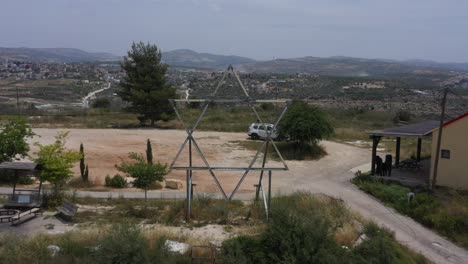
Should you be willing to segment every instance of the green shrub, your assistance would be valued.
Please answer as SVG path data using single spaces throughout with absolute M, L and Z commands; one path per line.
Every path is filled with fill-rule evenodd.
M 286 139 L 289 141 L 298 143 L 302 145 L 309 143 L 316 144 L 321 140 L 330 136 L 333 134 L 334 130 L 326 113 L 319 108 L 315 106 L 308 105 L 307 103 L 300 101 L 295 101 L 289 108 L 280 123 L 279 130 L 280 137 Z
M 242 236 L 228 240 L 223 243 L 220 263 L 357 263 L 373 263 L 377 264 L 384 263 L 427 263 L 425 258 L 410 252 L 396 242 L 392 234 L 374 224 L 365 225 L 364 232 L 370 238 L 355 248 L 342 248 L 335 240 L 333 235 L 339 227 L 353 219 L 350 213 L 341 201 L 329 198 L 315 197 L 306 193 L 299 193 L 286 197 L 279 197 L 272 200 L 271 215 L 270 222 L 263 233 L 255 237 Z
M 61 192 L 52 192 L 44 191 L 42 195 L 42 207 L 44 208 L 48 208 L 53 209 L 57 207 L 62 205 L 64 200 L 64 194 Z
M 5 234 L 0 241 L 0 263 L 45 263 L 49 264 L 76 263 L 91 263 L 102 264 L 123 263 L 140 263 L 144 264 L 157 263 L 177 263 L 181 264 L 186 263 L 191 263 L 189 257 L 185 255 L 181 255 L 169 252 L 164 244 L 166 240 L 166 237 L 161 237 L 154 241 L 144 236 L 140 230 L 135 226 L 131 226 L 127 223 L 123 224 L 110 226 L 109 229 L 98 233 L 88 233 L 74 232 L 50 236 L 48 235 L 38 235 L 30 237 L 26 237 Z M 50 245 L 56 245 L 60 247 L 60 252 L 53 258 L 47 248 Z
M 261 102 L 260 107 L 263 111 L 270 111 L 274 110 L 275 106 L 273 103 L 269 103 L 265 102 L 266 103 L 262 103 Z
M 266 256 L 262 248 L 261 241 L 258 239 L 253 238 L 244 236 L 239 237 L 235 238 L 225 241 L 222 246 L 221 263 L 226 264 L 238 264 L 261 263 L 265 263 Z
M 318 144 L 313 144 L 290 142 L 281 142 L 277 144 L 277 146 L 279 151 L 285 160 L 314 160 L 319 159 L 327 154 L 323 147 Z
M 89 181 L 83 181 L 83 179 L 79 178 L 71 178 L 67 183 L 68 186 L 74 188 L 90 188 L 95 187 L 95 184 Z
M 394 123 L 399 123 L 400 121 L 407 122 L 411 121 L 411 117 L 412 117 L 411 113 L 407 111 L 400 111 L 396 113 L 394 119 L 393 118 Z
M 127 185 L 127 180 L 122 176 L 118 174 L 117 174 L 112 177 L 111 177 L 108 175 L 106 176 L 105 181 L 105 186 L 109 187 L 118 188 L 125 188 Z
M 423 257 L 407 251 L 400 245 L 395 240 L 392 234 L 386 230 L 379 228 L 376 224 L 370 223 L 365 226 L 364 232 L 369 238 L 354 249 L 351 263 L 364 263 L 387 264 L 427 263 L 427 260 Z
M 111 104 L 110 100 L 107 98 L 98 98 L 92 103 L 92 107 L 95 108 L 109 108 Z
M 30 177 L 19 177 L 17 183 L 19 184 L 28 185 L 33 184 L 34 180 Z
M 94 252 L 93 257 L 97 263 L 117 263 L 122 264 L 129 263 L 127 264 L 136 263 L 149 263 L 149 246 L 147 240 L 142 235 L 140 231 L 137 227 L 126 224 L 122 224 L 113 227 L 110 231 L 110 233 L 101 240 L 97 250 Z

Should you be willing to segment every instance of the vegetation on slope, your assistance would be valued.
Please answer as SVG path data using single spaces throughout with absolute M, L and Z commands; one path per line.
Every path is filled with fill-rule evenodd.
M 279 197 L 272 199 L 272 210 L 269 224 L 264 223 L 264 209 L 261 203 L 245 203 L 237 201 L 229 202 L 204 196 L 195 198 L 192 209 L 192 224 L 183 223 L 184 201 L 150 199 L 145 207 L 143 200 L 114 199 L 104 200 L 85 198 L 75 200 L 81 205 L 96 205 L 107 212 L 101 214 L 95 210 L 79 210 L 75 219 L 78 224 L 78 231 L 57 235 L 40 235 L 28 238 L 4 235 L 0 241 L 0 263 L 190 263 L 190 256 L 170 253 L 164 245 L 165 239 L 173 239 L 194 244 L 203 242 L 158 229 L 147 228 L 158 219 L 169 225 L 178 225 L 190 227 L 216 223 L 224 225 L 226 233 L 235 226 L 247 228 L 248 232 L 224 242 L 217 263 L 428 263 L 425 258 L 410 251 L 397 243 L 391 233 L 363 220 L 348 210 L 342 201 L 323 196 L 316 196 L 306 193 L 297 193 L 290 196 Z M 47 249 L 48 245 L 58 245 L 62 250 L 53 258 Z M 362 241 L 356 243 L 360 236 Z
M 378 198 L 388 206 L 395 208 L 399 212 L 409 216 L 415 220 L 428 227 L 447 237 L 458 244 L 468 249 L 468 231 L 467 227 L 468 213 L 468 194 L 464 192 L 447 189 L 437 188 L 432 193 L 427 190 L 411 190 L 410 188 L 402 186 L 396 183 L 390 183 L 375 179 L 368 175 L 362 175 L 353 179 L 353 183 L 357 185 L 362 190 Z M 415 192 L 414 198 L 410 203 L 408 200 L 408 193 Z

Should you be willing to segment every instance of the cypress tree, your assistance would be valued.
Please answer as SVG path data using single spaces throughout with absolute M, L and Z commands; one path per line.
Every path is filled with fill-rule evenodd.
M 150 141 L 148 138 L 147 143 L 146 155 L 147 163 L 149 164 L 153 164 L 153 159 L 152 146 Z
M 86 183 L 88 181 L 89 171 L 87 163 L 84 171 L 83 179 Z
M 85 177 L 85 164 L 84 147 L 82 143 L 80 145 L 80 156 L 81 154 L 80 163 L 80 170 L 81 178 L 84 180 L 82 181 L 87 181 L 87 177 Z

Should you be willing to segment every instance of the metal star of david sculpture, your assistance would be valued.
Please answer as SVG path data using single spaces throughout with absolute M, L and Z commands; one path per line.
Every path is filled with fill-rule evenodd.
M 186 217 L 189 221 L 190 213 L 190 202 L 192 198 L 192 170 L 205 170 L 209 172 L 221 193 L 226 200 L 232 200 L 244 180 L 250 171 L 260 171 L 260 178 L 256 193 L 256 198 L 261 190 L 265 207 L 267 220 L 270 205 L 271 195 L 271 179 L 272 171 L 284 171 L 289 169 L 271 136 L 271 132 L 275 130 L 287 110 L 291 100 L 256 100 L 251 98 L 236 72 L 234 70 L 232 66 L 229 66 L 218 83 L 214 91 L 208 99 L 171 99 L 170 103 L 179 120 L 182 124 L 187 133 L 187 137 L 179 149 L 170 167 L 170 170 L 187 170 L 187 180 L 186 184 L 187 190 L 187 208 Z M 209 164 L 207 159 L 193 136 L 193 132 L 195 131 L 211 103 L 247 103 L 252 110 L 260 124 L 265 124 L 255 108 L 255 103 L 286 103 L 281 113 L 275 122 L 271 131 L 268 131 L 265 139 L 260 145 L 254 157 L 247 167 L 214 167 Z M 246 99 L 214 99 L 229 72 L 233 74 L 242 90 Z M 189 103 L 194 102 L 203 103 L 202 111 L 191 128 L 185 123 L 176 106 L 177 102 Z M 232 193 L 228 196 L 219 181 L 216 175 L 216 171 L 244 171 L 243 174 Z M 283 167 L 265 167 L 268 152 L 270 144 L 282 162 Z M 189 148 L 189 162 L 188 166 L 174 166 L 187 144 Z M 192 146 L 194 147 L 205 166 L 192 166 Z M 268 171 L 269 182 L 268 187 L 268 199 L 266 196 L 263 183 L 263 175 L 265 171 Z M 254 166 L 263 148 L 265 150 L 261 167 Z

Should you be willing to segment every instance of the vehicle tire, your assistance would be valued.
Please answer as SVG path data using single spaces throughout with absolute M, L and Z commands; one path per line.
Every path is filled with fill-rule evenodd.
M 253 134 L 250 136 L 252 140 L 258 140 L 259 138 L 259 136 L 257 134 Z

